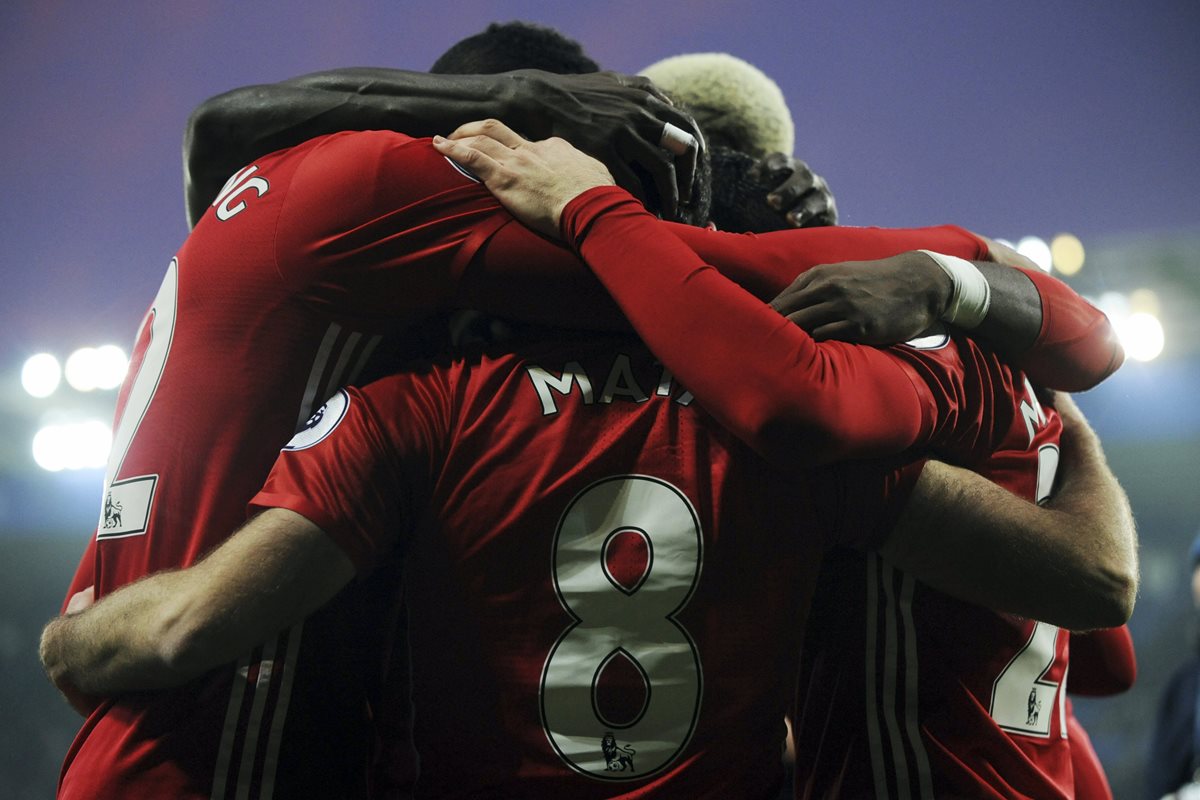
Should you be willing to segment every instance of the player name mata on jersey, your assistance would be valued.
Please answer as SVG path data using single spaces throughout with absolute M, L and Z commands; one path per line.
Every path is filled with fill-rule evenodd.
M 577 360 L 566 362 L 560 370 L 554 371 L 535 365 L 526 367 L 526 372 L 537 395 L 544 417 L 559 413 L 558 398 L 576 393 L 585 405 L 610 404 L 617 398 L 639 403 L 647 401 L 651 396 L 671 397 L 676 388 L 673 376 L 667 368 L 655 362 L 652 375 L 646 367 L 636 371 L 630 355 L 620 353 L 614 357 L 603 377 L 595 369 L 590 376 Z M 685 407 L 694 400 L 690 392 L 681 389 L 674 401 Z M 598 398 L 594 388 L 597 384 L 602 386 Z

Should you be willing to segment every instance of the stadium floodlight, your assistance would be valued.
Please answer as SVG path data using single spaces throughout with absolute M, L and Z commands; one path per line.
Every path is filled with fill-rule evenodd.
M 89 392 L 97 388 L 100 375 L 99 360 L 96 349 L 91 347 L 83 347 L 73 352 L 67 359 L 65 365 L 65 376 L 69 385 L 78 391 Z
M 115 345 L 105 345 L 97 348 L 84 347 L 77 350 L 68 357 L 65 367 L 65 373 L 68 384 L 78 391 L 89 392 L 98 389 L 114 389 L 121 384 L 128 368 L 128 359 L 123 350 Z
M 1052 260 L 1050 247 L 1044 240 L 1036 236 L 1027 236 L 1018 241 L 1016 248 L 1017 252 L 1031 260 L 1046 272 L 1051 272 Z
M 1145 362 L 1155 359 L 1162 353 L 1165 345 L 1165 334 L 1162 324 L 1156 316 L 1147 312 L 1138 312 L 1132 314 L 1117 324 L 1118 335 L 1128 357 Z
M 96 349 L 97 371 L 97 380 L 96 385 L 97 389 L 110 390 L 119 387 L 124 379 L 128 369 L 129 361 L 125 353 L 120 347 L 111 344 L 102 346 Z
M 50 471 L 97 469 L 105 466 L 111 445 L 112 436 L 110 427 L 101 421 L 92 420 L 83 422 L 47 425 L 40 429 L 33 438 L 32 451 L 35 462 L 43 469 Z
M 54 393 L 60 384 L 62 376 L 62 369 L 57 359 L 49 353 L 39 353 L 28 358 L 23 365 L 21 376 L 22 386 L 28 394 L 36 398 L 45 398 Z
M 1051 241 L 1050 250 L 1054 269 L 1060 273 L 1067 276 L 1075 275 L 1082 269 L 1085 259 L 1085 252 L 1082 242 L 1072 234 L 1066 233 L 1060 233 Z
M 1147 288 L 1139 288 L 1130 293 L 1129 298 L 1129 305 L 1131 313 L 1142 312 L 1148 313 L 1156 316 L 1160 316 L 1161 305 L 1157 294 L 1154 290 Z
M 1106 314 L 1115 327 L 1131 314 L 1129 299 L 1121 293 L 1113 291 L 1106 291 L 1096 301 L 1097 307 Z

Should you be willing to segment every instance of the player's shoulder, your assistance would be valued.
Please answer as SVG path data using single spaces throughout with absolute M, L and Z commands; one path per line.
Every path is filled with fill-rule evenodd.
M 353 131 L 340 131 L 315 137 L 297 146 L 299 148 L 320 149 L 355 149 L 368 150 L 382 148 L 408 146 L 420 141 L 430 141 L 427 139 L 421 140 L 400 132 L 385 130 L 358 130 Z
M 939 322 L 920 336 L 889 348 L 909 362 L 918 363 L 941 372 L 969 375 L 975 373 L 1008 383 L 1015 383 L 1015 370 L 996 353 L 967 334 L 943 323 Z
M 383 197 L 394 206 L 398 196 L 413 200 L 452 188 L 478 185 L 479 181 L 436 151 L 428 138 L 415 138 L 395 131 L 372 130 L 340 132 L 319 137 L 301 145 L 296 154 L 304 159 L 297 167 L 298 184 L 318 194 L 327 193 L 340 198 L 342 191 L 351 191 L 364 202 Z

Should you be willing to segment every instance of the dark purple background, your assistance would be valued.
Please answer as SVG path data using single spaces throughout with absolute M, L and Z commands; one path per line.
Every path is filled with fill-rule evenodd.
M 753 62 L 779 81 L 797 122 L 797 153 L 831 181 L 846 224 L 903 225 L 954 222 L 1007 239 L 1072 231 L 1096 254 L 1076 286 L 1127 289 L 1146 283 L 1160 289 L 1168 315 L 1168 341 L 1200 341 L 1200 243 L 1200 3 L 1190 0 L 1034 2 L 724 2 L 486 3 L 312 2 L 104 3 L 9 0 L 0 4 L 0 260 L 5 290 L 0 296 L 5 342 L 0 389 L 0 565 L 0 709 L 0 784 L 13 799 L 48 797 L 76 722 L 40 676 L 32 648 L 43 621 L 53 613 L 99 506 L 100 472 L 43 474 L 29 458 L 29 440 L 43 409 L 83 400 L 78 395 L 32 404 L 15 384 L 22 359 L 38 349 L 65 355 L 74 347 L 111 341 L 126 346 L 185 230 L 179 146 L 185 119 L 197 102 L 230 88 L 338 66 L 381 65 L 423 70 L 450 44 L 496 20 L 523 18 L 550 24 L 583 41 L 596 59 L 609 68 L 633 72 L 666 55 L 721 49 Z M 1132 625 L 1141 659 L 1139 685 L 1120 699 L 1076 703 L 1121 798 L 1137 796 L 1154 701 L 1193 632 L 1183 555 L 1200 519 L 1200 403 L 1200 360 L 1181 347 L 1149 365 L 1131 364 L 1080 402 L 1103 435 L 1114 469 L 1128 490 L 1142 530 L 1142 595 Z M 109 413 L 113 395 L 93 399 Z
M 755 63 L 779 82 L 797 120 L 797 152 L 832 182 L 846 223 L 898 225 L 951 221 L 1006 238 L 1071 230 L 1087 243 L 1102 235 L 1200 227 L 1200 52 L 1195 43 L 1200 7 L 1196 2 L 1045 2 L 876 4 L 862 1 L 833 3 L 709 2 L 507 3 L 292 2 L 287 4 L 126 2 L 118 13 L 84 2 L 8 2 L 0 13 L 2 184 L 0 243 L 6 289 L 0 300 L 14 362 L 34 348 L 61 350 L 103 339 L 126 343 L 170 256 L 185 235 L 179 144 L 186 115 L 201 99 L 229 88 L 337 66 L 382 65 L 424 69 L 449 44 L 495 20 L 525 18 L 552 24 L 585 42 L 593 56 L 607 67 L 632 72 L 666 55 L 722 49 Z

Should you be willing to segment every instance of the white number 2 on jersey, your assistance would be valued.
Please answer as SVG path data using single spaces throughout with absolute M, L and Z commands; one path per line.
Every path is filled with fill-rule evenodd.
M 643 778 L 666 767 L 682 752 L 697 725 L 702 691 L 702 667 L 696 645 L 675 617 L 689 601 L 701 575 L 702 537 L 699 522 L 691 503 L 676 487 L 655 478 L 625 474 L 593 483 L 573 498 L 559 522 L 553 545 L 553 578 L 561 605 L 576 620 L 562 633 L 548 654 L 541 681 L 541 713 L 544 730 L 553 748 L 571 768 L 596 779 L 619 781 Z M 619 655 L 631 661 L 645 683 L 645 703 L 633 719 L 616 724 L 605 719 L 597 701 L 597 684 L 605 668 Z M 644 538 L 648 557 L 644 574 L 633 586 L 624 586 L 615 580 L 607 568 L 606 552 L 614 536 L 630 531 Z
M 112 446 L 106 471 L 101 514 L 97 529 L 97 539 L 116 538 L 143 534 L 147 528 L 158 476 L 146 475 L 117 478 L 143 419 L 155 395 L 170 349 L 175 327 L 178 289 L 178 261 L 172 258 L 159 290 L 138 334 L 138 344 L 146 349 L 141 354 L 134 352 L 133 363 L 141 362 L 129 388 L 120 418 L 114 430 Z
M 1028 641 L 1012 658 L 994 681 L 989 712 L 999 727 L 1008 732 L 1045 738 L 1049 736 L 1051 720 L 1057 709 L 1060 716 L 1065 713 L 1063 706 L 1065 699 L 1061 690 L 1062 679 L 1054 681 L 1045 678 L 1055 664 L 1060 628 L 1047 623 L 1035 622 Z M 1049 495 L 1058 464 L 1059 449 L 1052 445 L 1044 445 L 1039 449 L 1038 460 L 1037 502 L 1042 503 Z M 1067 735 L 1064 723 L 1061 727 L 1062 736 Z

